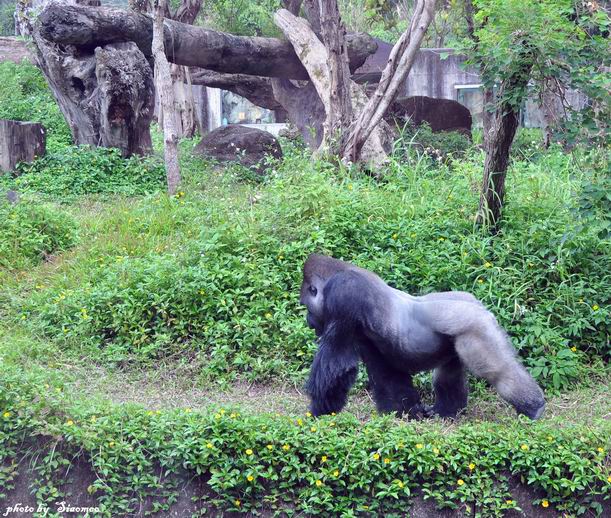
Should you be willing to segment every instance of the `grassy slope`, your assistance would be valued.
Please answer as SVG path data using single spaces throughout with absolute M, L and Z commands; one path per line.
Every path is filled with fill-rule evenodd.
M 296 159 L 279 174 L 286 174 L 286 181 L 277 178 L 274 188 L 240 183 L 222 173 L 210 173 L 198 162 L 189 163 L 190 175 L 185 186 L 186 198 L 170 201 L 162 196 L 128 199 L 83 199 L 58 209 L 71 215 L 79 224 L 80 240 L 76 248 L 50 258 L 39 266 L 24 271 L 0 271 L 0 313 L 5 324 L 0 331 L 0 356 L 5 376 L 28 372 L 34 386 L 52 394 L 55 416 L 90 414 L 93 409 L 111 414 L 120 410 L 107 410 L 107 401 L 138 403 L 147 409 L 206 408 L 211 403 L 238 406 L 247 413 L 257 414 L 272 410 L 295 416 L 305 413 L 306 401 L 299 391 L 304 375 L 298 371 L 282 377 L 279 383 L 260 385 L 253 376 L 220 377 L 210 386 L 210 375 L 203 384 L 200 373 L 207 358 L 182 348 L 156 362 L 132 363 L 124 370 L 121 363 L 109 363 L 100 356 L 97 348 L 78 339 L 46 336 L 37 321 L 35 311 L 23 312 L 24 304 L 39 292 L 57 293 L 78 288 L 118 263 L 155 254 L 171 256 L 189 248 L 191 242 L 199 238 L 201 230 L 220 221 L 237 221 L 239 225 L 251 224 L 257 229 L 257 218 L 270 217 L 277 208 L 286 216 L 293 200 L 303 195 L 300 177 L 291 173 L 291 167 L 308 167 L 303 159 Z M 452 209 L 469 211 L 476 201 L 477 168 L 466 165 L 459 170 L 460 182 L 441 181 L 427 170 L 415 168 L 398 182 L 396 191 L 388 187 L 376 194 L 377 187 L 369 181 L 357 181 L 344 173 L 339 188 L 353 192 L 349 196 L 366 197 L 382 211 L 382 218 L 395 218 L 396 212 L 384 207 L 384 201 L 402 202 L 411 218 L 435 218 L 448 203 Z M 598 364 L 583 363 L 581 372 L 591 371 L 578 388 L 551 398 L 548 413 L 539 432 L 573 426 L 582 433 L 604 434 L 608 427 L 611 410 L 607 396 L 611 384 L 609 373 Z M 523 212 L 521 218 L 512 217 L 513 225 L 537 217 L 537 206 L 543 207 L 541 217 L 570 200 L 575 184 L 566 170 L 555 176 L 552 171 L 526 165 L 509 181 L 510 211 Z M 511 411 L 492 394 L 479 385 L 465 415 L 455 426 L 439 423 L 419 424 L 412 429 L 418 433 L 437 433 L 442 425 L 445 432 L 468 433 L 471 422 L 496 421 L 511 428 Z M 364 420 L 371 414 L 372 405 L 362 388 L 354 396 L 348 409 Z M 276 223 L 279 232 L 290 232 L 291 221 Z M 318 195 L 329 196 L 330 188 L 322 185 Z M 461 202 L 453 206 L 451 200 L 457 196 Z M 601 302 L 609 294 L 599 293 Z M 313 213 L 321 217 L 316 206 Z M 304 207 L 295 202 L 296 210 Z M 445 495 L 448 500 L 458 497 Z

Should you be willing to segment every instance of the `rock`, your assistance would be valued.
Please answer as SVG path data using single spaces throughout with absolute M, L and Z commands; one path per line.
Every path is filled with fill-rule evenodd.
M 46 136 L 44 128 L 40 123 L 15 121 L 2 119 L 0 122 L 0 172 L 9 172 L 14 170 L 17 163 L 22 162 L 31 162 L 36 158 L 44 155 L 46 150 Z
M 203 137 L 201 141 L 194 149 L 194 153 L 223 162 L 234 161 L 246 167 L 253 168 L 258 174 L 263 174 L 265 169 L 264 159 L 266 155 L 278 159 L 282 157 L 282 152 L 279 142 L 271 133 L 255 128 L 234 124 L 217 128 Z
M 458 131 L 471 138 L 472 119 L 470 110 L 455 100 L 433 98 L 425 96 L 415 96 L 411 97 L 399 98 L 392 103 L 385 117 L 389 122 L 396 121 L 401 125 L 410 120 L 413 125 L 418 126 L 424 122 L 428 123 L 433 132 L 448 131 Z

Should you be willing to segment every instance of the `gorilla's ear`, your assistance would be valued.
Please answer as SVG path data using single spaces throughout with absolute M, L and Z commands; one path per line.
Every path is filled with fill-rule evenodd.
M 342 332 L 337 322 L 332 322 L 325 330 L 320 339 L 319 348 L 314 359 L 306 389 L 312 400 L 311 412 L 316 416 L 341 411 L 346 402 L 348 391 L 355 381 L 358 370 L 359 358 L 355 337 L 350 333 Z

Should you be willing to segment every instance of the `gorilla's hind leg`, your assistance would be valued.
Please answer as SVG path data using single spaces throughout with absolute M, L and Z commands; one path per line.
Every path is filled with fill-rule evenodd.
M 394 369 L 371 344 L 366 344 L 359 347 L 362 359 L 366 366 L 370 385 L 377 409 L 381 413 L 390 413 L 395 412 L 400 415 L 406 414 L 412 417 L 416 417 L 423 412 L 423 407 L 420 403 L 420 396 L 417 390 L 413 387 L 410 374 Z
M 457 336 L 455 340 L 455 349 L 461 361 L 474 375 L 484 378 L 496 389 L 500 396 L 514 406 L 517 412 L 533 419 L 538 419 L 544 411 L 545 403 L 542 391 L 529 373 L 516 357 L 515 352 L 511 346 L 505 333 L 494 322 L 476 331 Z
M 432 413 L 440 416 L 454 418 L 459 411 L 466 407 L 468 398 L 468 387 L 465 370 L 459 358 L 455 357 L 446 363 L 435 369 L 433 373 L 433 386 L 436 398 L 433 407 L 430 409 Z

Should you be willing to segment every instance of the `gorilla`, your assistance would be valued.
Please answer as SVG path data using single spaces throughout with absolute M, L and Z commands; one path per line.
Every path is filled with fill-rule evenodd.
M 442 292 L 416 297 L 390 287 L 374 273 L 328 256 L 311 254 L 305 263 L 299 302 L 307 307 L 307 322 L 319 338 L 318 350 L 313 361 L 306 389 L 311 399 L 311 413 L 316 416 L 341 411 L 346 402 L 348 391 L 355 381 L 360 360 L 366 365 L 369 383 L 379 412 L 405 414 L 412 417 L 437 415 L 452 418 L 467 405 L 468 392 L 466 370 L 488 381 L 518 412 L 536 420 L 541 416 L 545 407 L 543 392 L 517 358 L 506 333 L 501 329 L 493 315 L 471 294 L 464 292 Z M 436 400 L 432 407 L 424 406 L 411 380 L 412 374 L 433 369 L 433 386 Z

